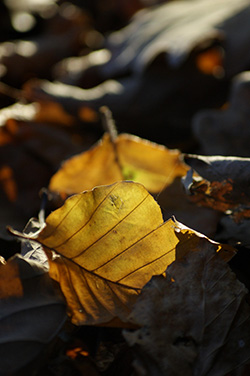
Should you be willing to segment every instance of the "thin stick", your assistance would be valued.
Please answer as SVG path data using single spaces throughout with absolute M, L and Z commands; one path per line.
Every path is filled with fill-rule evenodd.
M 101 112 L 102 116 L 102 122 L 104 130 L 109 134 L 111 142 L 112 143 L 115 156 L 115 161 L 117 164 L 120 170 L 123 181 L 125 178 L 123 174 L 123 168 L 119 158 L 119 154 L 117 148 L 116 141 L 118 134 L 112 114 L 110 110 L 107 106 L 103 106 L 98 110 Z
M 110 110 L 107 106 L 103 106 L 99 109 L 102 115 L 102 124 L 105 131 L 109 133 L 110 137 L 112 142 L 115 143 L 116 139 L 118 134 L 112 114 Z

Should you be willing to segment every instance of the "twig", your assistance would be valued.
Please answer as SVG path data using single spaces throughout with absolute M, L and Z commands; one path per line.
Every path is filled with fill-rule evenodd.
M 104 130 L 108 132 L 110 139 L 111 143 L 112 143 L 115 156 L 115 161 L 117 164 L 120 170 L 123 181 L 125 178 L 123 172 L 123 168 L 119 158 L 119 155 L 116 142 L 118 134 L 111 112 L 107 106 L 103 106 L 98 110 L 101 112 L 102 116 L 102 122 Z
M 108 132 L 110 136 L 112 143 L 115 143 L 118 133 L 113 119 L 112 114 L 110 110 L 107 106 L 103 106 L 98 110 L 101 112 L 102 116 L 102 123 L 104 130 Z

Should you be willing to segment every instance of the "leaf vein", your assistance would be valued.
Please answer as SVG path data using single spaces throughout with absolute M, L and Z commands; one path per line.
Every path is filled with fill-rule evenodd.
M 137 268 L 131 272 L 124 276 L 120 279 L 115 282 L 119 283 L 124 279 L 133 274 L 139 270 L 141 270 L 146 267 L 158 261 L 164 257 L 168 254 L 172 252 L 175 248 L 175 247 L 170 250 L 169 250 L 160 256 L 149 262 Z M 168 266 L 167 264 L 166 268 Z
M 106 236 L 120 224 L 127 218 L 136 210 L 138 209 L 138 207 L 142 205 L 145 200 L 149 197 L 149 192 L 143 199 L 140 203 L 139 203 L 125 216 L 120 220 L 111 228 L 107 231 L 101 236 L 97 239 L 90 245 L 81 251 L 81 252 L 74 256 L 68 259 L 73 260 L 81 256 L 90 248 L 101 240 Z
M 117 186 L 118 185 L 115 185 L 108 194 L 108 195 L 104 197 L 104 198 L 96 207 L 93 211 L 92 213 L 86 222 L 75 232 L 65 240 L 61 243 L 58 245 L 53 247 L 55 250 L 60 247 L 67 243 L 70 240 L 76 235 L 90 222 L 94 215 L 98 210 L 101 206 L 107 199 Z M 69 212 L 72 211 L 73 207 L 72 208 Z M 76 202 L 79 203 L 79 200 Z M 80 200 L 82 197 L 81 195 Z M 64 219 L 66 217 L 65 215 Z M 75 205 L 74 206 L 75 208 Z

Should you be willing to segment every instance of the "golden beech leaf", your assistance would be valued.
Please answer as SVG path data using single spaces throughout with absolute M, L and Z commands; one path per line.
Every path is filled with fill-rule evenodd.
M 66 200 L 64 205 L 50 214 L 46 221 L 46 226 L 36 238 L 48 251 L 51 277 L 59 282 L 66 298 L 73 324 L 103 324 L 117 318 L 126 323 L 131 308 L 134 304 L 141 289 L 150 279 L 154 275 L 163 273 L 168 265 L 191 250 L 198 250 L 202 242 L 212 242 L 207 238 L 172 220 L 163 223 L 161 209 L 154 199 L 141 184 L 124 181 L 108 186 L 103 186 L 72 196 Z M 224 251 L 218 243 L 210 243 L 228 260 L 234 253 L 230 247 Z
M 73 157 L 66 161 L 61 168 L 52 178 L 49 185 L 51 191 L 58 192 L 63 195 L 70 195 L 100 185 L 111 184 L 121 180 L 132 180 L 141 183 L 152 193 L 160 192 L 164 187 L 170 184 L 178 176 L 185 176 L 188 168 L 181 160 L 181 153 L 177 150 L 170 150 L 163 146 L 129 134 L 120 134 L 113 142 L 108 134 L 105 134 L 101 140 L 94 147 L 87 151 Z

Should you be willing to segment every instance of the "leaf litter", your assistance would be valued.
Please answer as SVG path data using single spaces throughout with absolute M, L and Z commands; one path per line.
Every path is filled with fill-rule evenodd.
M 249 68 L 248 28 L 249 2 L 232 0 L 226 4 L 213 1 L 170 1 L 151 8 L 139 0 L 131 7 L 121 1 L 115 5 L 107 0 L 105 15 L 109 17 L 110 25 L 103 18 L 103 7 L 98 1 L 79 8 L 72 4 L 48 2 L 42 10 L 24 1 L 22 5 L 32 21 L 27 32 L 18 30 L 15 22 L 3 24 L 0 73 L 3 83 L 0 87 L 1 150 L 0 183 L 1 218 L 2 228 L 9 224 L 20 231 L 11 230 L 21 241 L 21 247 L 2 229 L 0 233 L 2 253 L 0 272 L 3 312 L 8 312 L 1 320 L 1 374 L 73 375 L 159 375 L 166 374 L 247 375 L 249 371 L 249 311 L 247 290 L 230 270 L 228 264 L 249 288 L 247 261 L 242 267 L 237 260 L 248 253 L 248 214 L 247 157 L 247 150 L 248 72 L 243 71 Z M 114 136 L 110 130 L 103 135 L 100 107 L 106 105 L 111 109 L 120 134 Z M 44 187 L 49 187 L 45 221 L 32 219 L 22 233 L 25 222 L 38 213 L 41 200 L 39 191 Z M 220 126 L 206 127 L 201 114 L 211 114 Z M 5 15 L 12 15 L 14 4 L 1 6 Z M 219 138 L 206 134 L 210 130 L 219 132 Z M 54 200 L 54 193 L 60 194 L 60 203 Z M 243 130 L 240 138 L 235 123 Z M 122 335 L 122 328 L 130 329 Z M 129 19 L 139 9 L 143 10 Z

